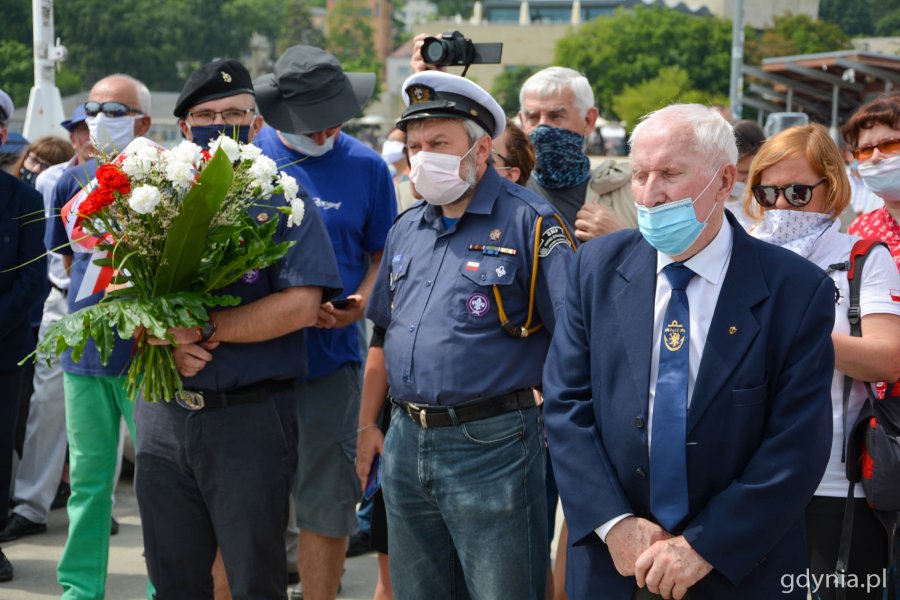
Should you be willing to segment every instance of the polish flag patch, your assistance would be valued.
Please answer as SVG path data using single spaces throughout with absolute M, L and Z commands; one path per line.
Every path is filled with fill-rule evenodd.
M 891 299 L 896 302 L 900 302 L 900 290 L 895 289 L 891 289 L 889 290 L 891 298 Z
M 476 270 L 479 268 L 480 264 L 479 262 L 473 261 L 468 261 L 466 265 L 466 270 Z M 894 292 L 892 289 L 892 293 Z

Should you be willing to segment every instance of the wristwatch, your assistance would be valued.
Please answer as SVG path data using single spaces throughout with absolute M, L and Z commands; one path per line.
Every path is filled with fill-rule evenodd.
M 199 327 L 199 331 L 200 335 L 199 343 L 204 343 L 209 341 L 216 331 L 216 324 L 210 317 L 203 325 Z

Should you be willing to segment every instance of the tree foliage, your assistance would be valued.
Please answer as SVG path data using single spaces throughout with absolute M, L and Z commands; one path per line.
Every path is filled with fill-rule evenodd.
M 366 18 L 372 13 L 366 0 L 336 0 L 327 14 L 325 49 L 339 59 L 345 71 L 359 71 L 380 73 L 381 66 L 374 51 L 374 31 Z
M 834 24 L 841 28 L 847 35 L 871 35 L 874 31 L 874 26 L 871 17 L 868 0 L 820 0 L 819 11 L 819 18 L 823 20 Z
M 491 94 L 499 103 L 507 115 L 516 115 L 519 111 L 519 92 L 525 81 L 533 74 L 543 67 L 539 66 L 515 66 L 506 70 L 495 79 L 491 90 Z
M 69 50 L 69 64 L 90 85 L 107 74 L 121 72 L 135 76 L 153 89 L 178 91 L 192 68 L 216 58 L 239 57 L 246 51 L 252 33 L 257 32 L 273 40 L 277 38 L 281 25 L 284 6 L 280 0 L 224 0 L 220 2 L 206 2 L 202 0 L 131 0 L 127 2 L 109 2 L 97 0 L 69 0 L 55 4 L 57 32 Z
M 758 36 L 754 35 L 746 40 L 746 51 L 747 61 L 751 63 L 758 62 L 763 58 L 844 50 L 852 48 L 851 39 L 837 25 L 820 20 L 815 20 L 806 15 L 786 15 L 775 17 L 772 27 L 765 30 Z
M 33 85 L 33 48 L 15 40 L 0 41 L 0 87 L 10 95 L 16 107 L 23 107 L 27 105 L 31 89 Z M 81 87 L 80 78 L 64 65 L 56 72 L 56 84 L 62 95 L 77 93 Z
M 593 86 L 598 106 L 602 114 L 613 116 L 612 99 L 626 88 L 657 77 L 662 68 L 678 66 L 688 75 L 691 88 L 713 94 L 727 94 L 730 68 L 731 24 L 722 18 L 696 16 L 654 5 L 626 10 L 619 7 L 611 17 L 600 17 L 583 25 L 577 32 L 558 41 L 556 49 L 556 64 L 573 68 L 585 74 Z
M 612 105 L 614 111 L 627 125 L 628 131 L 632 130 L 642 116 L 675 102 L 709 104 L 716 103 L 727 104 L 727 96 L 712 94 L 692 89 L 688 73 L 682 68 L 675 66 L 662 68 L 657 76 L 633 86 L 626 86 L 624 90 L 613 98 Z
M 313 26 L 309 2 L 305 0 L 288 0 L 285 4 L 285 14 L 281 26 L 276 47 L 276 54 L 280 56 L 286 48 L 299 44 L 319 47 L 323 47 L 325 40 L 322 32 Z

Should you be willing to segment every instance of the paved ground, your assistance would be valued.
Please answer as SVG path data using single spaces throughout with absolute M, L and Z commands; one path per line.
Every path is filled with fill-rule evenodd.
M 11 582 L 0 583 L 0 600 L 47 600 L 59 598 L 61 590 L 56 581 L 56 565 L 62 551 L 68 524 L 65 509 L 51 511 L 47 533 L 25 537 L 16 541 L 3 544 L 3 550 L 14 566 L 15 576 Z M 120 525 L 120 533 L 111 538 L 107 595 L 107 600 L 141 600 L 146 598 L 146 572 L 142 556 L 142 540 L 137 505 L 131 481 L 123 478 L 116 495 L 114 514 Z M 377 554 L 371 553 L 346 560 L 346 571 L 342 581 L 341 600 L 371 600 L 377 576 Z
M 65 509 L 52 510 L 47 533 L 25 537 L 16 541 L 3 544 L 3 551 L 14 565 L 15 577 L 11 582 L 0 583 L 0 600 L 47 600 L 59 598 L 61 590 L 56 581 L 56 565 L 62 551 L 67 531 L 67 518 Z M 146 572 L 142 556 L 142 539 L 137 505 L 131 481 L 122 477 L 117 493 L 114 514 L 120 525 L 120 533 L 111 538 L 107 590 L 107 600 L 142 600 L 146 598 Z M 370 600 L 373 595 L 378 570 L 376 554 L 371 553 L 346 560 L 340 600 Z

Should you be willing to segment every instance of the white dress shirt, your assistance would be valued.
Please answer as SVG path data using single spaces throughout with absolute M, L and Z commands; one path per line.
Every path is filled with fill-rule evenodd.
M 730 260 L 733 243 L 733 229 L 727 219 L 723 219 L 722 226 L 714 239 L 702 250 L 683 263 L 696 274 L 687 287 L 686 292 L 690 309 L 688 403 L 689 407 L 707 336 Z M 653 341 L 649 385 L 649 397 L 647 426 L 648 448 L 651 440 L 655 394 L 659 366 L 660 344 L 665 313 L 671 294 L 671 287 L 663 271 L 664 267 L 675 261 L 669 256 L 657 251 L 657 272 L 654 312 Z M 595 530 L 604 542 L 609 531 L 614 525 L 632 513 L 625 513 L 606 522 Z

